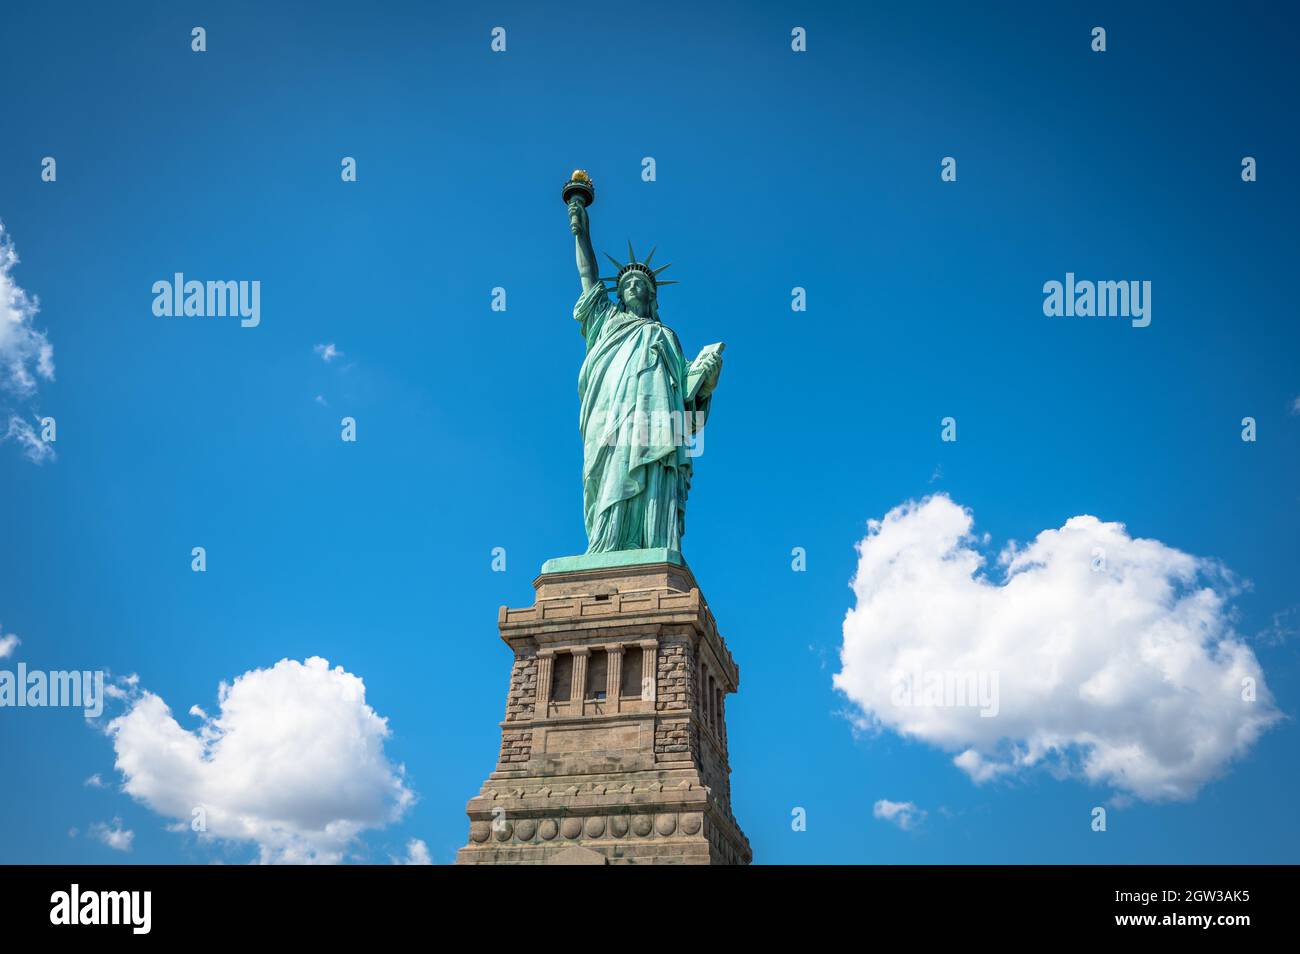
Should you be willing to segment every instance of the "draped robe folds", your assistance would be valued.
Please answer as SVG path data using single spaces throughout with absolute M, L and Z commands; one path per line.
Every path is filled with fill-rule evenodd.
M 693 464 L 687 452 L 690 435 L 705 423 L 710 398 L 685 401 L 688 366 L 675 333 L 654 318 L 643 318 L 617 308 L 603 285 L 594 285 L 581 295 L 573 311 L 586 342 L 586 355 L 579 374 L 580 426 L 584 447 L 584 514 L 590 553 L 655 547 L 680 551 Z

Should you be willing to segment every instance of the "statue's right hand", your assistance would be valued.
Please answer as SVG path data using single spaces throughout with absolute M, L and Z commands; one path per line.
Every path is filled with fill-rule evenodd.
M 575 198 L 570 200 L 568 207 L 571 231 L 576 236 L 581 236 L 587 233 L 589 223 L 587 211 L 581 201 Z

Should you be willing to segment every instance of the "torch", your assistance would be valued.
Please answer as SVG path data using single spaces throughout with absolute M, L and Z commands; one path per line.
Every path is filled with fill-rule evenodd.
M 569 181 L 563 186 L 562 197 L 567 207 L 574 199 L 585 208 L 594 203 L 595 199 L 594 183 L 588 173 L 584 170 L 578 169 L 573 172 Z M 577 218 L 571 210 L 571 224 L 576 234 L 577 226 Z

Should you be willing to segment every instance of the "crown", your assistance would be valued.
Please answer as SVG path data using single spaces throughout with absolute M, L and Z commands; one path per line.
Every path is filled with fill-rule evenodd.
M 636 271 L 645 275 L 655 287 L 677 284 L 674 280 L 661 281 L 656 278 L 658 274 L 669 267 L 671 263 L 652 269 L 650 265 L 657 247 L 653 248 L 643 262 L 638 262 L 629 239 L 628 243 L 629 261 L 625 264 L 620 262 L 615 258 L 605 253 L 618 270 L 614 277 L 603 277 L 598 280 L 604 282 L 613 282 L 616 286 L 623 276 L 629 272 Z

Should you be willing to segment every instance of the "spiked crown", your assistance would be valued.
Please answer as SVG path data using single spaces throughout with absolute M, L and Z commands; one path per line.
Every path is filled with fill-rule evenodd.
M 658 274 L 669 267 L 672 263 L 666 264 L 657 268 L 651 268 L 651 263 L 657 247 L 652 249 L 643 262 L 638 262 L 629 239 L 628 244 L 629 259 L 628 263 L 622 263 L 612 256 L 606 254 L 617 270 L 616 274 L 612 277 L 603 277 L 598 280 L 602 282 L 613 282 L 616 286 L 626 274 L 632 271 L 636 271 L 645 275 L 655 288 L 678 283 L 670 280 L 661 281 L 657 278 Z

